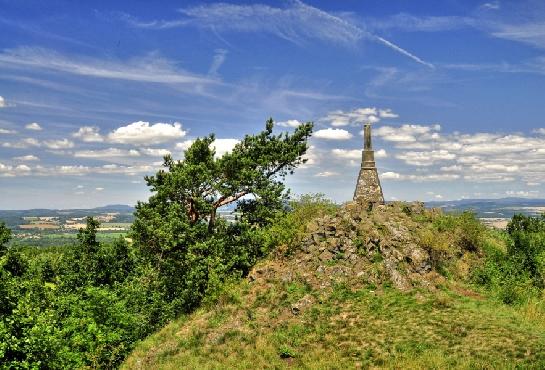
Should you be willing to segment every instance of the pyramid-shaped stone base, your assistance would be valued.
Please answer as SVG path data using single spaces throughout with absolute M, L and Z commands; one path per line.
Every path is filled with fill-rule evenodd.
M 371 168 L 361 167 L 359 175 L 357 185 L 355 191 L 353 200 L 359 203 L 363 203 L 384 204 L 384 199 L 383 194 L 378 175 L 377 169 L 373 167 Z

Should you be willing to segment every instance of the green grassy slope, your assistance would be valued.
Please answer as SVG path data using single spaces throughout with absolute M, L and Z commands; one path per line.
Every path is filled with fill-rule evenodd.
M 499 304 L 459 287 L 436 292 L 413 291 L 406 293 L 387 287 L 381 288 L 369 287 L 353 290 L 343 285 L 335 286 L 326 296 L 300 283 L 285 284 L 279 281 L 264 290 L 245 282 L 236 287 L 218 304 L 175 321 L 140 344 L 125 364 L 125 368 L 160 369 L 177 369 L 181 368 L 216 369 L 229 368 L 244 369 L 285 367 L 322 369 L 341 369 L 373 366 L 391 368 L 512 368 L 519 367 L 536 369 L 545 367 L 545 324 L 540 317 L 532 317 L 527 311 Z M 291 310 L 292 305 L 308 295 L 317 296 L 316 302 L 297 315 Z
M 484 263 L 483 245 L 500 250 L 506 248 L 502 240 L 485 231 L 471 218 L 446 216 L 414 206 L 399 204 L 368 212 L 346 208 L 332 218 L 309 224 L 310 237 L 303 238 L 301 244 L 308 247 L 285 253 L 281 249 L 257 265 L 246 279 L 226 286 L 218 301 L 202 307 L 191 315 L 176 320 L 138 345 L 123 366 L 128 369 L 223 369 L 290 368 L 324 369 L 377 368 L 413 369 L 478 368 L 545 368 L 545 318 L 542 299 L 513 306 L 503 304 L 494 296 L 471 286 L 469 277 L 471 269 Z M 432 264 L 432 269 L 415 270 L 414 266 L 424 266 L 417 257 Z M 412 283 L 399 284 L 402 273 L 411 278 Z M 348 241 L 346 235 L 353 235 L 354 244 Z

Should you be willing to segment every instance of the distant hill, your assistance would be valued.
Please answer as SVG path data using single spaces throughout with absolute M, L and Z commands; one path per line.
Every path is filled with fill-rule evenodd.
M 449 201 L 433 201 L 425 203 L 427 207 L 434 208 L 441 208 L 447 212 L 459 212 L 467 210 L 471 210 L 475 212 L 479 218 L 511 218 L 514 214 L 521 213 L 525 215 L 535 216 L 545 212 L 545 199 L 534 199 L 510 197 L 509 198 L 489 199 L 465 199 Z
M 105 213 L 119 213 L 119 217 L 116 217 L 116 222 L 132 222 L 133 219 L 134 207 L 127 205 L 118 204 L 86 209 L 40 209 L 18 210 L 0 210 L 0 220 L 5 222 L 7 226 L 15 230 L 22 222 L 23 217 L 58 217 L 60 221 L 63 221 L 70 218 L 78 217 L 96 216 Z
M 105 212 L 134 212 L 135 208 L 133 206 L 121 204 L 116 204 L 112 205 L 108 205 L 100 207 L 93 208 L 90 210 Z

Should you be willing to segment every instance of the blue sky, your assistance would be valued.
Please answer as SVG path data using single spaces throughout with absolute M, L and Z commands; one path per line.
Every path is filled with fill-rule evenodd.
M 270 115 L 277 121 L 276 130 L 291 130 L 299 121 L 315 121 L 315 132 L 308 155 L 309 161 L 287 181 L 294 193 L 321 192 L 338 201 L 350 200 L 359 168 L 362 122 L 372 121 L 377 161 L 386 199 L 428 200 L 517 196 L 545 198 L 545 4 L 541 1 L 309 1 L 159 1 L 60 1 L 0 0 L 0 209 L 89 207 L 113 203 L 133 204 L 150 196 L 142 177 L 158 169 L 164 152 L 180 159 L 193 138 L 216 132 L 218 155 L 227 151 L 245 134 L 259 132 Z

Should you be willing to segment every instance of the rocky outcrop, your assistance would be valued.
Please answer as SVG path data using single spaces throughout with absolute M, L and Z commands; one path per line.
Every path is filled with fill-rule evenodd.
M 250 274 L 250 280 L 262 275 L 272 279 L 280 276 L 282 281 L 290 281 L 297 277 L 318 288 L 324 288 L 340 283 L 346 283 L 352 286 L 366 284 L 381 284 L 388 283 L 402 290 L 408 290 L 414 287 L 426 287 L 433 289 L 443 278 L 433 270 L 430 255 L 426 249 L 420 245 L 419 230 L 422 226 L 422 220 L 430 220 L 438 214 L 440 210 L 427 210 L 422 203 L 392 203 L 385 205 L 376 205 L 370 208 L 355 201 L 342 206 L 335 216 L 327 216 L 316 219 L 309 223 L 300 247 L 293 255 L 278 259 L 277 264 L 268 264 L 267 269 L 257 268 Z M 295 307 L 295 312 L 301 308 Z

